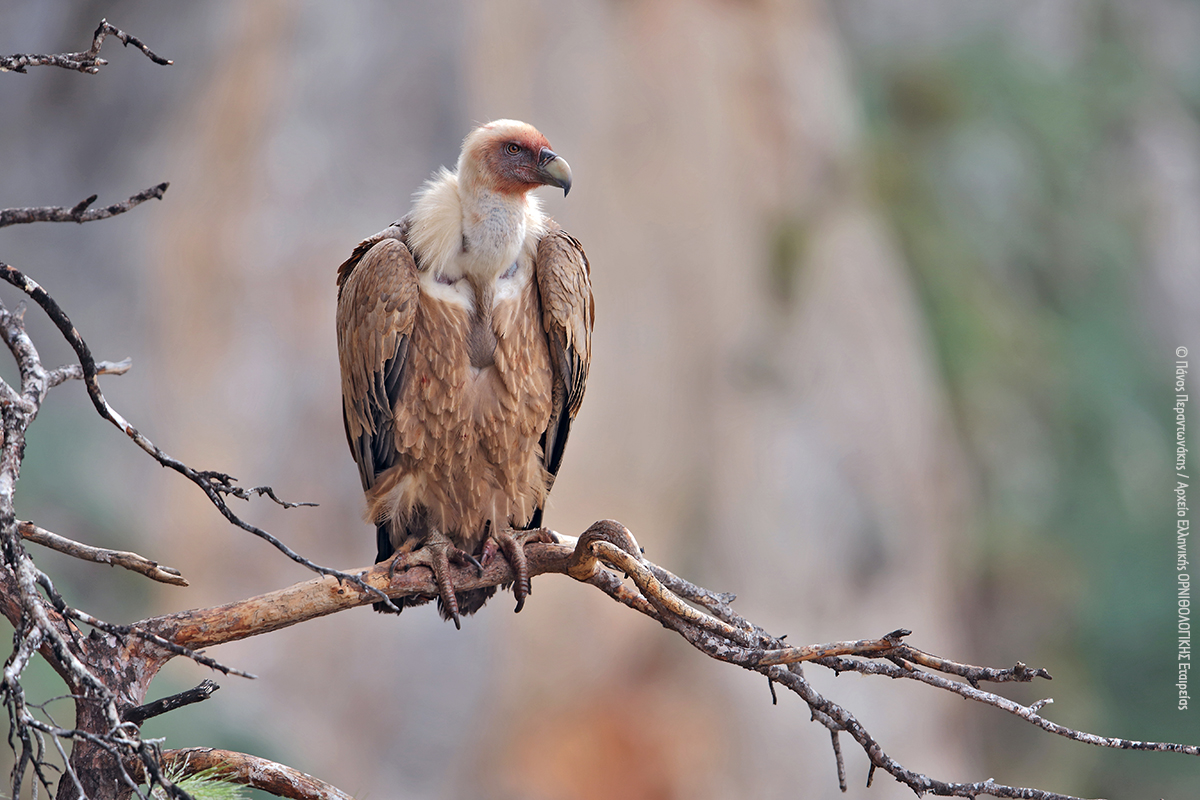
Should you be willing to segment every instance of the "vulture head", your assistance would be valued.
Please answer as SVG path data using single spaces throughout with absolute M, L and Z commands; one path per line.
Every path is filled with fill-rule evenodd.
M 522 196 L 540 184 L 562 188 L 565 196 L 571 188 L 571 173 L 568 163 L 552 150 L 546 138 L 530 124 L 513 120 L 497 120 L 478 127 L 469 134 L 464 141 L 458 167 L 459 179 L 472 182 L 502 194 Z

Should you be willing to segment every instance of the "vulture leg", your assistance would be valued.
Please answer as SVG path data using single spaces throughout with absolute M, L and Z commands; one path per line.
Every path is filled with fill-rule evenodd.
M 557 541 L 552 532 L 544 527 L 530 530 L 515 531 L 510 529 L 494 532 L 491 536 L 511 566 L 514 575 L 513 592 L 517 602 L 515 612 L 521 612 L 526 598 L 532 592 L 527 560 L 524 551 L 524 546 L 533 542 L 553 543 Z
M 414 550 L 408 550 L 404 545 L 391 565 L 392 575 L 397 568 L 406 571 L 416 566 L 426 566 L 431 570 L 437 587 L 443 616 L 452 620 L 457 629 L 461 629 L 459 615 L 460 605 L 451 577 L 452 565 L 463 566 L 472 565 L 482 576 L 483 566 L 475 557 L 459 548 L 446 536 L 439 531 L 433 530 L 421 546 Z M 467 608 L 466 613 L 472 613 L 476 608 Z M 403 557 L 403 564 L 398 563 Z

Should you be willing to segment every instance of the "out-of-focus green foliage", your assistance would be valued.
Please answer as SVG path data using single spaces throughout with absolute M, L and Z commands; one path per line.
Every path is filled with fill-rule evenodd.
M 989 664 L 1022 657 L 1089 683 L 1087 696 L 1062 696 L 1054 683 L 1032 690 L 1060 701 L 1046 710 L 1048 717 L 1108 735 L 1195 742 L 1198 727 L 1174 708 L 1174 611 L 1168 416 L 1171 353 L 1148 335 L 1142 298 L 1143 222 L 1132 185 L 1132 130 L 1149 92 L 1184 91 L 1147 68 L 1119 17 L 1099 10 L 1080 21 L 1087 39 L 1073 64 L 1040 65 L 1000 37 L 984 36 L 942 52 L 924 52 L 921 61 L 859 52 L 856 66 L 865 91 L 875 187 L 899 237 L 922 295 L 964 439 L 981 478 L 976 564 L 967 619 Z M 1190 760 L 1062 747 L 990 718 L 981 723 L 998 779 L 1015 758 L 1042 762 L 1044 782 L 1061 791 L 1097 796 L 1176 796 L 1197 766 Z
M 172 775 L 169 771 L 166 778 L 197 800 L 248 800 L 248 791 L 245 787 L 222 780 L 221 769 L 214 767 L 180 778 L 178 772 Z M 166 800 L 168 796 L 167 792 L 157 785 L 151 793 L 155 800 Z

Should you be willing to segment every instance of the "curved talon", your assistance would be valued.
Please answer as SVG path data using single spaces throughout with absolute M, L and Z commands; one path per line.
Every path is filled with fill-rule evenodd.
M 482 577 L 484 573 L 484 567 L 480 560 L 469 553 L 460 549 L 457 549 L 456 555 L 462 558 L 466 562 L 471 564 L 476 568 L 478 576 Z
M 514 575 L 513 590 L 517 600 L 516 611 L 520 611 L 531 591 L 528 561 L 524 552 L 525 545 L 532 543 L 554 543 L 558 540 L 549 529 L 539 529 L 515 531 L 511 529 L 495 532 L 489 536 L 481 552 L 482 559 L 456 546 L 450 538 L 438 531 L 433 531 L 418 545 L 415 539 L 405 543 L 392 558 L 388 566 L 389 581 L 394 579 L 397 572 L 406 571 L 417 566 L 426 566 L 431 570 L 437 590 L 436 594 L 443 617 L 454 622 L 457 629 L 461 629 L 461 615 L 474 613 L 495 591 L 494 585 L 460 591 L 455 587 L 452 574 L 454 566 L 472 566 L 481 579 L 485 572 L 485 565 L 499 549 L 509 563 Z M 428 595 L 411 595 L 424 601 L 432 598 Z
M 389 582 L 394 580 L 397 569 L 398 563 L 402 559 L 405 554 L 398 550 L 390 559 L 388 566 L 388 576 Z M 409 568 L 406 564 L 405 571 Z
M 429 567 L 432 571 L 444 609 L 452 619 L 457 630 L 461 630 L 458 605 L 454 587 L 450 580 L 450 560 L 447 552 L 452 546 L 444 547 L 431 547 Z
M 443 616 L 454 622 L 456 629 L 461 629 L 461 619 L 462 607 L 452 579 L 452 566 L 473 566 L 481 577 L 484 569 L 478 558 L 454 545 L 449 538 L 438 532 L 433 532 L 420 546 L 400 549 L 389 566 L 389 580 L 394 578 L 396 571 L 406 571 L 418 566 L 428 567 L 432 572 Z M 472 606 L 470 600 L 463 600 L 468 603 L 467 613 L 471 613 L 478 606 Z
M 493 533 L 490 538 L 496 542 L 513 571 L 514 579 L 512 587 L 516 602 L 514 613 L 518 613 L 522 610 L 525 600 L 532 592 L 527 559 L 524 552 L 525 545 L 532 543 L 553 543 L 557 540 L 548 529 L 541 528 L 525 531 L 506 530 Z
M 511 566 L 514 576 L 514 580 L 512 588 L 516 601 L 515 613 L 519 613 L 523 607 L 525 599 L 531 592 L 531 586 L 528 571 L 528 565 L 522 545 L 507 531 L 495 533 L 493 537 Z

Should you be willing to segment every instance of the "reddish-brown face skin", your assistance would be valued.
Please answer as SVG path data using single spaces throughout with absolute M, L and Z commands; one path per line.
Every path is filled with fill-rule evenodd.
M 484 160 L 486 173 L 491 177 L 492 186 L 496 191 L 507 194 L 524 194 L 539 185 L 547 185 L 551 182 L 539 171 L 539 166 L 554 157 L 548 141 L 542 134 L 536 132 L 522 137 L 499 139 L 488 144 Z

